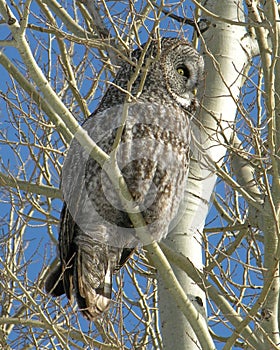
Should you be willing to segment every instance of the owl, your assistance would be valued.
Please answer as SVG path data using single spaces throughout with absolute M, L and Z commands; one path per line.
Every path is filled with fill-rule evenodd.
M 84 129 L 100 149 L 109 155 L 103 163 L 98 162 L 90 155 L 91 151 L 82 146 L 80 139 L 74 138 L 69 148 L 62 172 L 62 187 L 64 198 L 59 234 L 59 265 L 48 275 L 45 286 L 46 291 L 54 296 L 59 296 L 65 293 L 71 301 L 75 295 L 80 310 L 87 319 L 94 320 L 110 307 L 112 286 L 112 277 L 125 263 L 138 246 L 163 239 L 180 218 L 182 203 L 188 175 L 190 144 L 190 121 L 195 111 L 197 103 L 194 92 L 203 77 L 203 59 L 189 42 L 175 38 L 163 38 L 135 50 L 127 60 L 123 62 L 113 82 L 109 86 L 98 108 L 83 124 Z M 141 214 L 144 224 L 135 231 L 131 219 L 131 213 Z M 129 199 L 124 197 L 118 184 L 122 176 L 131 195 Z M 145 231 L 145 240 L 140 234 Z

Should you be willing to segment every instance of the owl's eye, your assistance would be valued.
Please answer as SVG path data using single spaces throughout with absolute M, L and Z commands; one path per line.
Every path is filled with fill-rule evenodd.
M 191 77 L 190 76 L 190 72 L 189 69 L 185 66 L 180 66 L 176 69 L 178 73 L 178 74 L 187 78 Z

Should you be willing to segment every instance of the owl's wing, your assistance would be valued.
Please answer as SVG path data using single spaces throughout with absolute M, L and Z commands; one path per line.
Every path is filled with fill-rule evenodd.
M 64 294 L 65 293 L 70 300 L 71 298 L 71 292 L 73 285 L 73 278 L 72 280 L 73 272 L 73 260 L 75 252 L 73 241 L 75 230 L 75 223 L 72 218 L 69 212 L 65 203 L 64 202 L 61 214 L 61 219 L 59 234 L 59 251 L 60 261 L 58 265 L 51 271 L 47 278 L 45 283 L 45 287 L 46 291 L 56 297 Z
M 63 169 L 62 186 L 65 200 L 61 214 L 59 236 L 59 245 L 60 263 L 49 275 L 45 284 L 46 291 L 56 297 L 66 293 L 68 299 L 72 300 L 74 291 L 80 310 L 89 319 L 94 319 L 107 309 L 110 303 L 112 287 L 112 276 L 127 260 L 134 250 L 133 248 L 122 248 L 106 244 L 106 226 L 91 203 L 97 203 L 96 208 L 100 208 L 106 213 L 107 208 L 101 207 L 104 200 L 101 195 L 100 168 L 97 162 L 91 159 L 75 139 L 71 144 Z M 109 153 L 114 136 L 106 132 L 104 137 L 101 128 L 96 122 L 96 129 L 95 139 L 99 140 L 104 150 Z M 116 209 L 111 215 L 111 221 L 128 215 L 124 213 L 119 213 Z M 122 222 L 131 227 L 130 221 L 126 218 Z M 85 126 L 86 130 L 92 130 L 91 122 Z
M 87 318 L 92 319 L 101 314 L 109 305 L 112 286 L 112 274 L 126 262 L 135 247 L 140 243 L 128 215 L 124 210 L 120 201 L 118 190 L 114 188 L 107 174 L 80 144 L 75 139 L 71 144 L 63 168 L 62 185 L 65 201 L 62 213 L 59 238 L 60 256 L 61 264 L 47 282 L 46 289 L 58 296 L 63 290 L 70 300 L 74 289 L 79 307 Z M 162 106 L 158 104 L 137 103 L 129 105 L 126 121 L 117 152 L 117 163 L 122 172 L 135 203 L 140 209 L 151 235 L 151 241 L 163 238 L 166 234 L 169 224 L 176 213 L 184 191 L 188 161 L 188 118 L 182 118 L 182 111 Z M 124 106 L 117 106 L 92 116 L 84 123 L 83 127 L 102 149 L 110 156 L 118 128 L 122 122 Z M 54 283 L 58 276 L 63 276 L 63 282 Z M 173 125 L 169 125 L 172 117 Z

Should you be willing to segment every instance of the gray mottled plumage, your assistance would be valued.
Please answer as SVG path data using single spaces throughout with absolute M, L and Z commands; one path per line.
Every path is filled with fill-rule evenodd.
M 178 214 L 179 205 L 182 199 L 188 174 L 190 135 L 189 124 L 196 107 L 196 102 L 193 92 L 203 75 L 203 62 L 201 56 L 186 41 L 173 38 L 162 38 L 159 48 L 158 42 L 152 43 L 147 50 L 143 66 L 130 92 L 135 98 L 128 105 L 125 91 L 143 50 L 139 48 L 132 53 L 131 60 L 135 65 L 125 61 L 118 72 L 113 84 L 108 89 L 96 111 L 84 122 L 83 127 L 103 151 L 110 155 L 116 135 L 116 131 L 122 120 L 124 111 L 127 115 L 119 146 L 116 155 L 116 161 L 122 173 L 134 201 L 135 207 L 139 207 L 146 224 L 146 231 L 150 234 L 151 240 L 160 240 L 166 236 L 170 224 Z M 88 319 L 94 319 L 107 309 L 110 302 L 112 286 L 112 274 L 122 266 L 139 243 L 128 215 L 124 210 L 118 194 L 108 177 L 95 160 L 90 157 L 75 138 L 71 143 L 63 169 L 62 186 L 65 201 L 61 216 L 59 239 L 60 265 L 48 276 L 46 283 L 46 290 L 56 296 L 65 293 L 70 300 L 74 291 L 80 309 Z

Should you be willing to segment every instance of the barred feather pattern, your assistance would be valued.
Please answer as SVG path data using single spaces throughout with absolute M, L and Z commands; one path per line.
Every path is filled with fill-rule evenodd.
M 124 112 L 126 113 L 125 125 L 122 132 L 120 143 L 114 154 L 116 162 L 122 173 L 134 201 L 133 206 L 139 209 L 146 224 L 145 229 L 149 234 L 150 242 L 163 239 L 180 218 L 180 206 L 183 199 L 188 176 L 190 143 L 190 120 L 195 111 L 197 103 L 193 93 L 203 75 L 203 60 L 187 41 L 171 38 L 162 38 L 161 43 L 161 54 L 154 60 L 159 48 L 153 43 L 148 50 L 146 57 L 153 58 L 141 93 L 136 100 L 126 105 L 124 90 L 135 68 L 127 62 L 123 63 L 114 81 L 114 86 L 109 87 L 98 108 L 84 123 L 83 127 L 103 151 L 111 155 L 118 128 L 122 123 Z M 50 274 L 46 281 L 46 291 L 57 297 L 65 293 L 71 301 L 74 294 L 80 310 L 87 319 L 94 320 L 110 307 L 112 287 L 112 277 L 127 260 L 139 244 L 143 243 L 136 234 L 130 219 L 124 208 L 119 192 L 112 183 L 109 176 L 79 143 L 75 138 L 71 144 L 63 167 L 62 186 L 65 201 L 61 215 L 59 238 L 59 253 L 60 263 Z M 141 80 L 141 73 L 130 91 L 135 97 L 138 93 Z M 138 61 L 142 51 L 140 47 L 132 55 L 133 61 Z

